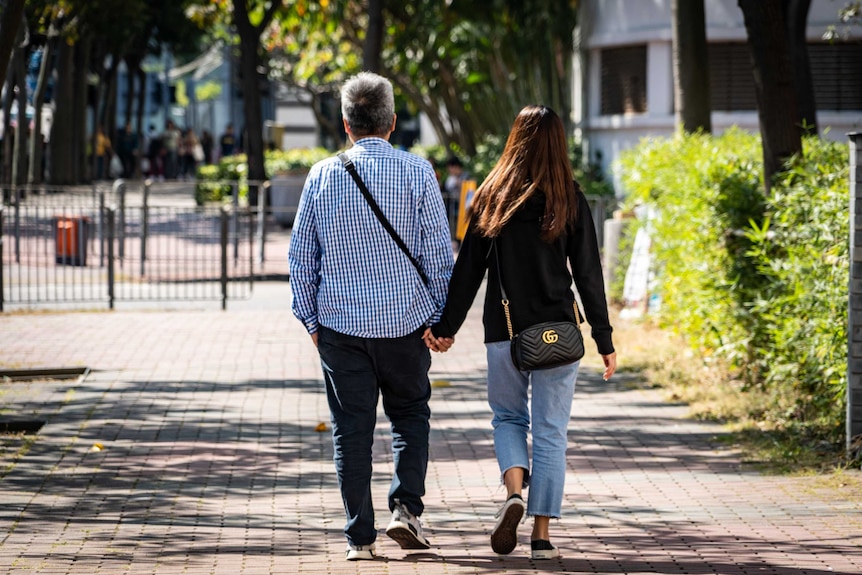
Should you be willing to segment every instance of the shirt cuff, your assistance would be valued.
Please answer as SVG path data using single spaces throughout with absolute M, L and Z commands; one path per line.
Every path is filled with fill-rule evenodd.
M 308 333 L 312 334 L 317 332 L 319 328 L 319 324 L 317 318 L 311 318 L 303 321 Z

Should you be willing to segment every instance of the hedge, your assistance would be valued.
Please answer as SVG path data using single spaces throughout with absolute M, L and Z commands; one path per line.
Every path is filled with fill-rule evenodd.
M 650 232 L 661 300 L 660 321 L 677 331 L 703 357 L 724 360 L 749 389 L 756 388 L 771 399 L 759 417 L 779 427 L 804 427 L 835 441 L 843 430 L 846 398 L 847 311 L 849 267 L 849 160 L 847 146 L 814 138 L 805 140 L 802 157 L 794 158 L 768 194 L 761 182 L 762 167 L 760 138 L 734 128 L 720 136 L 698 134 L 646 140 L 622 154 L 618 167 L 630 207 L 643 202 L 654 206 L 655 218 L 646 223 Z

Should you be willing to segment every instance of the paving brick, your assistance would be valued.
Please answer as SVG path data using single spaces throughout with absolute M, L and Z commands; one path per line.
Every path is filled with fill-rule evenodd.
M 89 366 L 93 372 L 82 381 L 19 384 L 0 382 L 0 408 L 47 421 L 21 459 L 10 463 L 10 442 L 2 453 L 6 472 L 0 481 L 0 572 L 12 574 L 355 574 L 438 574 L 562 572 L 630 574 L 814 575 L 862 573 L 862 504 L 817 485 L 817 478 L 762 476 L 740 462 L 738 455 L 718 440 L 724 431 L 717 425 L 685 419 L 686 406 L 664 403 L 659 391 L 632 387 L 624 375 L 605 384 L 595 371 L 582 370 L 573 406 L 563 518 L 552 523 L 552 536 L 564 555 L 558 561 L 534 562 L 529 559 L 529 525 L 521 526 L 518 548 L 508 557 L 498 557 L 488 548 L 494 513 L 505 497 L 494 454 L 486 392 L 479 297 L 451 352 L 434 356 L 431 379 L 449 383 L 433 387 L 431 450 L 424 521 L 434 548 L 421 554 L 402 550 L 382 533 L 388 517 L 385 501 L 392 469 L 388 424 L 381 410 L 375 437 L 373 489 L 380 530 L 377 562 L 344 562 L 343 514 L 334 471 L 329 433 L 314 430 L 329 419 L 317 355 L 302 327 L 290 314 L 289 286 L 275 283 L 256 286 L 254 299 L 224 311 L 197 307 L 106 312 L 10 314 L 0 317 L 0 364 L 17 366 Z

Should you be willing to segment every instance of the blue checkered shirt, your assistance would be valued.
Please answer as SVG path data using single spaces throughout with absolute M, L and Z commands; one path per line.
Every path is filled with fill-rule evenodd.
M 453 267 L 453 257 L 448 224 L 438 182 L 429 162 L 415 155 L 396 149 L 384 139 L 372 137 L 358 140 L 347 153 L 378 205 L 429 279 L 430 287 L 426 287 L 415 268 L 381 224 L 363 197 L 358 187 L 336 156 L 313 165 L 305 182 L 291 236 L 289 250 L 290 281 L 293 294 L 292 311 L 311 334 L 321 325 L 344 334 L 368 338 L 400 337 L 437 321 L 445 303 L 448 283 Z

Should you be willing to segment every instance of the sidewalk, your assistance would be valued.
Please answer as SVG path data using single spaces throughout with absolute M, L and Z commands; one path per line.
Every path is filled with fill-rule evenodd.
M 21 574 L 468 574 L 555 572 L 623 574 L 689 574 L 814 575 L 862 573 L 862 503 L 819 477 L 769 477 L 741 464 L 737 454 L 722 447 L 720 426 L 685 419 L 685 406 L 663 403 L 659 391 L 636 388 L 623 373 L 604 384 L 596 371 L 582 370 L 573 408 L 564 517 L 551 528 L 564 557 L 547 563 L 529 560 L 529 523 L 520 528 L 520 544 L 511 556 L 497 557 L 488 544 L 493 515 L 506 494 L 499 484 L 484 388 L 484 353 L 479 304 L 475 306 L 451 352 L 434 356 L 431 451 L 424 522 L 433 547 L 428 553 L 406 553 L 381 533 L 388 520 L 386 496 L 391 469 L 387 423 L 381 412 L 375 450 L 374 500 L 381 529 L 377 562 L 344 562 L 343 513 L 335 477 L 329 433 L 314 430 L 329 419 L 317 356 L 301 325 L 291 316 L 288 284 L 256 284 L 254 297 L 223 312 L 212 308 L 0 315 L 0 368 L 89 366 L 90 374 L 81 381 L 0 382 L 0 420 L 23 418 L 47 421 L 38 436 L 0 437 L 0 573 Z

